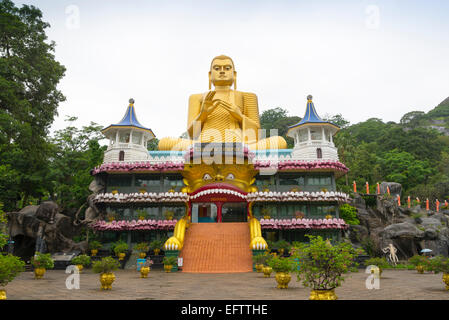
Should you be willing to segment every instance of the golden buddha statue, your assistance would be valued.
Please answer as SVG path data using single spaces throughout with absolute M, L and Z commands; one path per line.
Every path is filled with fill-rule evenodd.
M 284 138 L 277 136 L 261 139 L 259 130 L 260 125 L 257 96 L 252 93 L 241 92 L 236 90 L 236 79 L 237 75 L 232 58 L 222 55 L 212 59 L 209 75 L 209 91 L 203 94 L 194 94 L 190 96 L 189 101 L 187 131 L 190 139 L 176 138 L 165 138 L 161 139 L 158 146 L 159 150 L 188 150 L 194 143 L 227 142 L 238 142 L 247 144 L 250 149 L 284 149 L 287 145 Z M 213 84 L 215 90 L 210 90 Z M 234 89 L 231 88 L 234 83 Z

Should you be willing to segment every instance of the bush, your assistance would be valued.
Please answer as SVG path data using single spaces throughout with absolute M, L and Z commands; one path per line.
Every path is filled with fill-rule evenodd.
M 145 242 L 141 242 L 134 246 L 134 250 L 135 250 L 141 253 L 145 253 L 148 252 L 149 248 L 149 244 Z
M 366 253 L 368 256 L 373 257 L 375 256 L 376 248 L 375 244 L 372 238 L 368 237 L 366 237 L 360 242 L 363 249 Z
M 96 273 L 109 273 L 119 268 L 120 264 L 118 261 L 111 257 L 105 257 L 100 260 L 93 263 L 93 271 Z
M 265 265 L 270 258 L 271 257 L 267 254 L 258 254 L 260 255 L 256 255 L 252 256 L 252 259 L 255 264 L 263 264 Z
M 449 258 L 447 258 L 443 256 L 437 256 L 431 259 L 430 260 L 429 271 L 433 271 L 436 273 L 442 272 L 445 273 L 449 273 Z
M 77 256 L 71 260 L 71 263 L 75 265 L 83 265 L 83 267 L 87 267 L 91 265 L 91 257 L 87 255 L 83 254 L 78 256 Z
M 281 250 L 279 249 L 284 249 L 285 252 L 288 252 L 290 250 L 291 246 L 291 244 L 284 240 L 280 240 L 276 242 L 275 241 L 274 245 L 276 249 Z
M 25 263 L 19 258 L 10 254 L 6 255 L 0 254 L 0 286 L 5 286 L 15 278 L 20 272 L 24 271 L 24 267 Z
M 150 247 L 152 250 L 157 249 L 161 249 L 164 243 L 160 240 L 154 240 L 150 243 Z
M 430 265 L 430 259 L 424 256 L 420 255 L 415 255 L 408 260 L 410 264 L 411 264 L 415 267 L 420 266 L 424 266 L 427 270 Z
M 46 254 L 41 253 L 37 252 L 33 258 L 31 260 L 31 264 L 32 264 L 34 268 L 39 268 L 52 269 L 54 266 L 54 262 L 52 258 L 51 257 L 50 253 Z
M 386 259 L 387 258 L 380 258 L 377 257 L 368 259 L 364 262 L 365 266 L 368 266 L 373 265 L 377 266 L 380 270 L 381 271 L 386 268 L 390 267 L 390 265 Z
M 277 256 L 273 256 L 267 260 L 267 265 L 271 267 L 274 272 L 283 272 L 288 273 L 293 271 L 295 266 L 295 265 L 294 261 L 290 258 L 286 258 Z
M 173 256 L 167 257 L 168 256 L 164 257 L 163 262 L 164 265 L 177 265 L 177 258 Z
M 360 222 L 357 217 L 357 209 L 354 207 L 348 204 L 344 204 L 339 207 L 340 216 L 347 224 L 352 225 L 358 225 L 361 223 Z
M 128 249 L 129 248 L 127 243 L 119 241 L 120 242 L 115 243 L 114 247 L 113 245 L 113 250 L 116 255 L 120 254 L 121 253 L 125 253 Z
M 321 236 L 313 236 L 307 235 L 310 239 L 310 243 L 300 243 L 293 251 L 293 257 L 299 260 L 299 270 L 296 270 L 298 282 L 303 278 L 303 286 L 310 287 L 314 290 L 330 290 L 340 286 L 344 279 L 343 274 L 350 272 L 354 268 L 355 260 L 359 252 L 352 247 L 351 244 L 342 242 L 333 245 L 329 242 L 324 240 Z
M 103 245 L 98 241 L 94 240 L 95 241 L 90 241 L 89 244 L 89 248 L 92 250 L 97 250 L 101 248 L 102 248 Z

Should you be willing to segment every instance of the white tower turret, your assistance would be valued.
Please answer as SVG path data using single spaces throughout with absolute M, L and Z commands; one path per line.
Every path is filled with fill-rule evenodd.
M 340 128 L 336 125 L 327 121 L 322 120 L 318 115 L 313 104 L 311 94 L 307 98 L 307 106 L 305 114 L 302 120 L 298 123 L 289 127 L 287 135 L 293 138 L 295 142 L 292 154 L 292 159 L 309 161 L 316 160 L 329 160 L 338 161 L 338 153 L 333 141 L 333 136 Z
M 102 132 L 110 142 L 108 147 L 104 155 L 104 163 L 123 161 L 140 161 L 148 159 L 147 142 L 155 138 L 155 136 L 151 129 L 145 127 L 140 124 L 137 119 L 134 106 L 134 99 L 129 99 L 129 105 L 123 118 L 118 124 L 111 125 L 103 129 Z

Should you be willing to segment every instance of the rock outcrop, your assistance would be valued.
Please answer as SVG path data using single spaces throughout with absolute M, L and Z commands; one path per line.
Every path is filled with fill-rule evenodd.
M 397 256 L 401 259 L 407 259 L 416 254 L 419 254 L 422 249 L 427 248 L 432 250 L 432 254 L 439 255 L 449 256 L 449 215 L 444 212 L 438 213 L 431 211 L 427 212 L 418 206 L 410 208 L 403 207 L 399 207 L 394 196 L 401 193 L 402 189 L 400 185 L 389 183 L 381 183 L 381 194 L 382 192 L 382 185 L 390 188 L 391 197 L 384 195 L 377 195 L 376 206 L 367 206 L 366 203 L 359 194 L 355 194 L 352 204 L 357 208 L 360 226 L 350 226 L 348 237 L 355 246 L 368 247 L 374 254 L 382 255 L 382 249 L 386 247 L 391 243 L 398 249 Z

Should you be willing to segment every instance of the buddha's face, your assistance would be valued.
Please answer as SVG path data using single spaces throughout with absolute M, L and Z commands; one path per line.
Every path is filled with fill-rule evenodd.
M 230 86 L 233 84 L 235 76 L 235 72 L 232 61 L 229 59 L 215 59 L 212 63 L 210 73 L 212 83 L 216 86 Z

